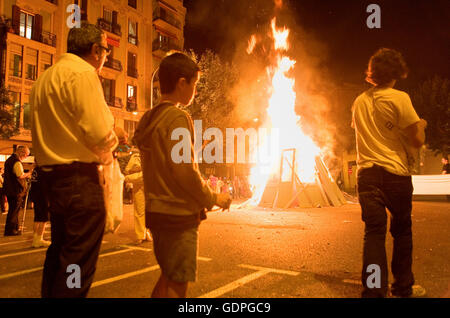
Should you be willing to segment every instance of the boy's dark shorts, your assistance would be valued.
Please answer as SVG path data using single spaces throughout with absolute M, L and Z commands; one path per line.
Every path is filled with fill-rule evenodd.
M 151 226 L 149 226 L 153 239 L 154 253 L 163 275 L 172 281 L 181 283 L 186 282 L 192 282 L 196 281 L 197 273 L 198 239 L 198 230 L 199 222 L 195 219 L 187 220 L 192 222 L 185 223 L 182 227 L 178 224 L 178 217 L 168 216 L 162 215 L 158 213 L 147 213 L 146 218 L 152 219 Z M 169 222 L 172 226 L 169 225 L 165 222 Z

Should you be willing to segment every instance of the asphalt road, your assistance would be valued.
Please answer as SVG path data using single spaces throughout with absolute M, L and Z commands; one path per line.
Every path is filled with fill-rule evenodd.
M 325 208 L 278 210 L 255 208 L 238 209 L 233 205 L 230 212 L 214 212 L 208 214 L 208 218 L 200 227 L 200 241 L 197 282 L 189 286 L 188 297 L 279 298 L 342 298 L 359 297 L 361 288 L 359 280 L 361 268 L 363 228 L 358 204 L 348 204 L 338 208 Z M 117 234 L 105 234 L 94 283 L 88 296 L 92 298 L 148 298 L 159 275 L 159 269 L 152 251 L 152 243 L 136 245 L 134 241 L 132 205 L 125 205 L 124 220 Z M 450 297 L 450 268 L 448 264 L 450 249 L 449 235 L 450 225 L 450 202 L 413 202 L 414 268 L 416 283 L 426 287 L 428 297 Z M 45 249 L 31 249 L 32 212 L 28 210 L 24 235 L 17 237 L 0 237 L 0 298 L 40 298 L 40 287 Z M 392 250 L 392 240 L 388 235 L 387 244 L 388 256 Z M 0 219 L 1 230 L 6 218 L 4 214 Z

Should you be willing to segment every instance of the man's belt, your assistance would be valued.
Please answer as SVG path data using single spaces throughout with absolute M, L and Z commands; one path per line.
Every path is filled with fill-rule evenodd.
M 99 164 L 97 163 L 71 162 L 73 163 L 68 164 L 54 165 L 40 166 L 41 170 L 45 173 L 49 173 L 62 174 L 73 173 L 78 172 L 93 173 L 93 172 L 97 173 Z

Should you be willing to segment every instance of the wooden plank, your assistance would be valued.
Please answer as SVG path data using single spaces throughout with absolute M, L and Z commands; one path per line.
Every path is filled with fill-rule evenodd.
M 333 187 L 332 182 L 328 175 L 328 170 L 326 169 L 324 164 L 322 160 L 318 155 L 315 160 L 316 162 L 316 168 L 318 171 L 320 180 L 324 190 L 332 205 L 335 206 L 341 206 L 342 204 L 336 192 L 337 192 L 335 188 Z

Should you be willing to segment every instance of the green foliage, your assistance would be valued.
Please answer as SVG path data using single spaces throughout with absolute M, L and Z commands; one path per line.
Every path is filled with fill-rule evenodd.
M 214 127 L 224 129 L 231 126 L 232 115 L 234 104 L 231 98 L 231 90 L 236 83 L 238 78 L 238 73 L 236 67 L 232 64 L 223 62 L 219 56 L 208 50 L 203 55 L 199 56 L 192 51 L 188 53 L 198 64 L 201 70 L 201 77 L 197 85 L 197 93 L 192 105 L 186 109 L 194 119 L 201 119 L 203 122 L 203 128 Z
M 428 125 L 426 131 L 426 143 L 428 148 L 432 149 L 435 153 L 448 154 L 450 153 L 450 80 L 436 76 L 421 84 L 412 92 L 411 96 L 412 102 L 419 116 L 427 121 Z
M 18 129 L 14 122 L 14 115 L 13 104 L 10 98 L 8 90 L 2 85 L 0 88 L 0 137 L 7 139 L 14 135 L 18 133 Z

